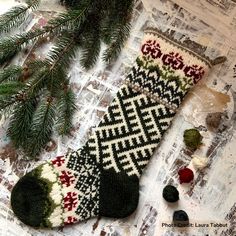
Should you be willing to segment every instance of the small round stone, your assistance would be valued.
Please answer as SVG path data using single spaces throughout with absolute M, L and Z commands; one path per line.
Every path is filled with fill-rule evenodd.
M 175 202 L 179 200 L 179 193 L 177 189 L 175 189 L 177 188 L 171 185 L 168 185 L 164 187 L 162 195 L 164 199 L 168 202 Z
M 184 131 L 184 135 L 183 136 L 185 145 L 189 148 L 193 150 L 194 152 L 201 144 L 202 138 L 203 138 L 200 133 L 197 129 L 188 129 Z
M 192 170 L 188 168 L 185 167 L 185 168 L 179 170 L 178 172 L 180 183 L 180 184 L 185 183 L 189 183 L 194 179 L 194 175 Z
M 189 218 L 186 212 L 182 210 L 177 210 L 179 211 L 174 211 L 173 216 L 173 223 L 178 227 L 184 227 L 188 225 L 189 223 Z

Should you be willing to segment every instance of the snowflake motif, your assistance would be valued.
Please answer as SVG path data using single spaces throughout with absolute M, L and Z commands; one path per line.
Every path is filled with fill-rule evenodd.
M 64 156 L 60 156 L 56 157 L 53 161 L 52 159 L 52 163 L 55 167 L 56 166 L 58 167 L 63 166 L 61 165 L 65 163 L 65 159 Z
M 78 222 L 77 218 L 70 216 L 65 220 L 67 221 L 64 221 L 65 226 L 66 225 L 69 225 L 75 223 L 77 220 Z
M 75 192 L 71 193 L 73 192 L 68 192 L 66 197 L 64 197 L 64 208 L 68 210 L 69 211 L 70 211 L 74 208 L 75 208 L 78 202 L 77 199 L 77 194 Z
M 66 185 L 68 187 L 72 185 L 70 184 L 73 184 L 75 180 L 75 178 L 73 174 L 69 171 L 68 172 L 64 171 L 60 172 L 62 173 L 59 177 L 62 184 Z

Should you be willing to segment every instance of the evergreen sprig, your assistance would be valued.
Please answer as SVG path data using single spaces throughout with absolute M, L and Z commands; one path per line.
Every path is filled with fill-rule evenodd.
M 51 35 L 55 36 L 60 34 L 63 33 L 63 29 L 71 30 L 80 26 L 81 22 L 83 22 L 85 18 L 87 7 L 83 8 L 85 9 L 80 10 L 70 11 L 66 13 L 62 13 L 57 17 L 49 21 L 47 25 L 41 29 L 37 29 L 24 33 L 13 36 L 7 37 L 1 40 L 0 41 L 0 65 L 12 59 L 16 54 L 18 52 L 24 47 L 29 44 L 32 43 L 40 38 L 46 37 Z
M 24 148 L 29 157 L 33 157 L 38 156 L 44 146 L 50 141 L 53 130 L 53 127 L 55 119 L 55 106 L 53 98 L 49 95 L 50 96 L 46 97 L 40 101 L 34 113 L 33 114 L 33 118 L 30 127 L 29 135 L 27 139 L 27 144 Z
M 128 39 L 131 26 L 131 20 L 132 12 L 134 1 L 130 0 L 121 0 L 119 1 L 115 1 L 114 5 L 111 9 L 109 13 L 110 14 L 108 18 L 107 17 L 102 32 L 102 36 L 104 40 L 108 45 L 108 47 L 104 53 L 103 57 L 105 61 L 109 63 L 115 60 L 119 54 L 124 45 L 127 40 Z M 112 29 L 114 30 L 109 30 L 110 27 L 114 28 Z M 114 17 L 111 16 L 114 15 Z
M 7 81 L 9 82 L 1 83 L 0 86 L 0 96 L 4 96 L 5 95 L 10 96 L 15 94 L 16 93 L 17 93 L 25 86 L 24 83 L 17 81 Z
M 8 135 L 11 139 L 14 144 L 17 148 L 21 147 L 25 148 L 28 144 L 28 142 L 27 141 L 29 137 L 28 136 L 30 132 L 30 128 L 32 123 L 33 115 L 36 109 L 37 101 L 35 98 L 24 101 L 20 102 L 19 101 L 18 106 L 15 107 L 15 108 L 10 119 L 10 121 L 8 129 Z
M 19 80 L 18 79 L 22 73 L 23 70 L 21 66 L 12 65 L 8 66 L 8 67 L 1 70 L 0 71 L 0 83 L 7 81 L 15 80 Z
M 60 135 L 67 135 L 70 131 L 72 127 L 72 120 L 75 110 L 76 112 L 76 107 L 75 100 L 76 102 L 75 95 L 70 87 L 69 89 L 67 84 L 61 93 L 57 102 L 57 110 L 58 114 L 57 118 L 56 125 L 57 130 Z
M 75 95 L 69 83 L 68 73 L 71 64 L 78 54 L 82 66 L 86 69 L 90 69 L 95 65 L 100 54 L 101 44 L 104 43 L 108 46 L 103 56 L 104 61 L 109 63 L 116 59 L 125 43 L 129 35 L 131 18 L 134 0 L 63 0 L 61 1 L 67 8 L 67 12 L 63 13 L 48 21 L 47 25 L 42 28 L 33 29 L 28 32 L 10 36 L 0 39 L 0 65 L 3 65 L 10 61 L 19 51 L 43 38 L 48 37 L 55 39 L 55 44 L 51 49 L 45 60 L 35 60 L 28 62 L 23 66 L 10 65 L 0 71 L 0 112 L 10 112 L 10 122 L 8 130 L 8 134 L 16 148 L 22 148 L 27 155 L 32 158 L 40 154 L 44 147 L 50 140 L 54 131 L 61 135 L 65 135 L 69 134 L 72 128 L 73 115 L 76 109 L 75 100 Z M 26 8 L 34 10 L 38 7 L 39 0 L 26 0 L 27 6 L 14 8 L 7 13 L 9 14 L 0 19 L 0 27 L 5 28 L 3 32 L 8 32 L 20 22 L 24 18 L 27 11 Z
M 3 33 L 9 32 L 13 29 L 17 27 L 23 23 L 26 18 L 28 10 L 30 9 L 35 10 L 38 6 L 40 2 L 39 0 L 28 0 L 25 2 L 29 5 L 25 6 L 17 6 L 12 8 L 7 12 L 4 14 L 0 16 L 0 34 Z

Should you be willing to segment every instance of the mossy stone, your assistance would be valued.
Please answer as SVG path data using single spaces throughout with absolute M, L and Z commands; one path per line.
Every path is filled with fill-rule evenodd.
M 187 147 L 193 150 L 195 150 L 202 144 L 201 142 L 203 137 L 201 136 L 200 132 L 196 129 L 187 129 L 189 130 L 185 130 L 184 133 L 183 138 L 184 136 L 184 142 Z
M 177 188 L 171 185 L 168 185 L 164 187 L 162 196 L 163 196 L 164 199 L 168 202 L 173 202 L 171 203 L 178 201 L 179 199 L 179 193 L 177 189 L 175 189 Z

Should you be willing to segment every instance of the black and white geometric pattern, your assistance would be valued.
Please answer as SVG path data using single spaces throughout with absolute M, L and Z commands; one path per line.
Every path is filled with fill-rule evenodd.
M 112 169 L 117 172 L 124 171 L 130 176 L 135 175 L 139 177 L 150 159 L 162 136 L 169 126 L 171 121 L 175 114 L 175 112 L 171 111 L 163 105 L 151 99 L 145 95 L 130 88 L 126 85 L 123 85 L 119 90 L 116 96 L 110 105 L 107 112 L 98 126 L 95 130 L 94 135 L 89 139 L 88 144 L 90 155 L 97 159 L 98 162 L 101 163 L 104 169 Z
M 192 86 L 186 82 L 188 81 L 184 81 L 185 78 L 172 77 L 172 79 L 165 78 L 163 75 L 164 71 L 162 72 L 162 76 L 160 70 L 157 65 L 146 69 L 136 64 L 131 70 L 127 77 L 127 80 L 133 84 L 138 86 L 156 95 L 161 99 L 168 103 L 168 104 L 173 105 L 178 108 L 183 100 L 188 91 Z M 181 85 L 179 84 L 182 83 Z
M 117 173 L 124 172 L 129 176 L 135 176 L 139 177 L 152 156 L 154 151 L 171 122 L 176 113 L 164 105 L 144 94 L 126 85 L 122 85 L 109 107 L 106 113 L 96 129 L 83 148 L 71 153 L 67 157 L 67 168 L 74 171 L 76 178 L 75 188 L 79 193 L 79 204 L 75 212 L 83 219 L 87 219 L 99 213 L 99 192 L 101 169 L 112 170 Z M 161 77 L 158 68 L 145 69 L 137 65 L 131 69 L 131 71 L 127 78 L 130 82 L 156 94 L 169 103 L 179 106 L 186 93 L 180 89 L 176 80 L 167 80 Z
M 67 156 L 68 160 L 67 161 L 67 168 L 74 171 L 76 174 L 76 182 L 74 188 L 79 191 L 79 203 L 78 207 L 74 212 L 79 215 L 81 219 L 87 219 L 94 216 L 98 215 L 99 207 L 99 197 L 100 175 L 100 171 L 99 166 L 94 158 L 89 155 L 87 146 L 86 144 L 83 148 L 71 153 Z

